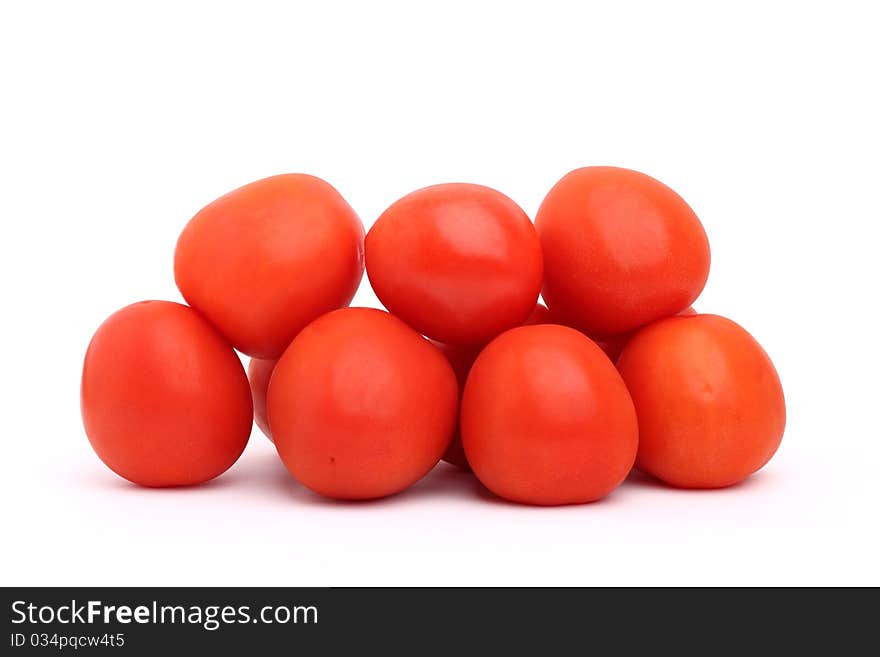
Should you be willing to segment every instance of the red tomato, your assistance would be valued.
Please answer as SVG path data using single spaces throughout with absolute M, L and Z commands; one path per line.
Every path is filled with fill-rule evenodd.
M 633 465 L 639 438 L 635 410 L 619 373 L 595 343 L 571 328 L 555 325 L 538 325 L 510 329 L 491 342 L 477 358 L 468 377 L 462 401 L 461 418 L 462 439 L 468 461 L 481 482 L 494 493 L 512 501 L 542 505 L 585 503 L 604 497 L 622 482 Z
M 97 330 L 86 353 L 81 384 L 81 410 L 86 433 L 96 453 L 115 473 L 139 485 L 154 487 L 191 485 L 210 480 L 227 470 L 240 456 L 249 438 L 253 418 L 251 397 L 245 372 L 235 352 L 199 314 L 186 306 L 166 301 L 145 301 L 128 306 L 111 315 Z
M 463 390 L 469 372 L 475 360 L 484 346 L 458 345 L 450 345 L 432 341 L 443 353 L 449 361 L 456 375 L 460 390 Z M 460 432 L 457 428 L 451 444 L 441 459 L 466 470 L 470 470 L 461 442 Z M 550 313 L 544 305 L 538 303 L 523 325 L 530 325 L 550 323 Z
M 432 341 L 446 357 L 453 369 L 459 386 L 459 390 L 463 391 L 469 371 L 483 347 L 468 345 L 450 345 Z M 443 460 L 465 470 L 471 470 L 461 443 L 460 431 L 457 423 L 451 443 L 442 457 Z
M 185 227 L 177 243 L 174 266 L 176 283 L 187 302 L 216 326 L 237 349 L 255 358 L 278 358 L 295 335 L 315 317 L 350 303 L 363 275 L 363 227 L 357 215 L 333 187 L 319 178 L 303 174 L 285 174 L 256 181 L 222 196 L 198 212 Z
M 710 255 L 706 234 L 698 218 L 682 198 L 657 180 L 638 172 L 614 167 L 586 167 L 569 172 L 551 189 L 537 213 L 535 224 L 542 244 L 545 261 L 543 296 L 553 314 L 563 323 L 596 337 L 617 335 L 653 321 L 674 315 L 692 303 L 703 289 L 709 273 Z
M 540 303 L 537 303 L 529 316 L 522 325 L 531 325 L 555 323 L 553 320 L 552 315 L 546 306 Z
M 665 319 L 640 330 L 626 345 L 617 365 L 631 393 L 639 418 L 640 440 L 637 467 L 672 485 L 689 488 L 714 488 L 732 485 L 746 478 L 767 463 L 779 446 L 785 426 L 785 406 L 782 388 L 774 366 L 760 345 L 741 326 L 715 314 Z
M 273 441 L 268 422 L 266 398 L 270 379 L 277 361 L 276 359 L 258 359 L 252 358 L 249 363 L 247 373 L 252 395 L 254 410 L 254 418 L 259 428 L 269 439 Z
M 637 331 L 630 331 L 625 333 L 598 340 L 597 342 L 612 362 L 616 362 L 627 343 Z M 676 316 L 692 316 L 698 314 L 691 306 L 676 314 Z
M 377 498 L 404 490 L 432 469 L 450 443 L 458 411 L 458 389 L 454 372 L 440 351 L 394 316 L 376 309 L 348 308 L 324 315 L 301 331 L 278 362 L 269 384 L 268 407 L 271 430 L 280 456 L 291 474 L 304 485 L 325 496 L 343 499 Z
M 484 344 L 503 331 L 524 322 L 534 307 L 541 287 L 542 259 L 540 244 L 532 224 L 521 208 L 506 196 L 490 188 L 468 184 L 444 184 L 421 189 L 398 200 L 382 214 L 368 233 L 365 246 L 368 277 L 378 297 L 389 310 L 425 336 L 449 344 Z

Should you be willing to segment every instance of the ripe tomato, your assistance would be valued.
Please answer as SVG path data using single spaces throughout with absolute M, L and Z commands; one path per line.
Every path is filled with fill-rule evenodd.
M 448 360 L 456 376 L 460 391 L 463 391 L 469 371 L 480 352 L 483 346 L 463 345 L 450 345 L 432 341 L 440 350 Z M 460 431 L 457 423 L 450 445 L 442 456 L 443 460 L 465 470 L 471 470 L 461 443 Z
M 450 344 L 484 344 L 503 331 L 524 322 L 534 307 L 541 287 L 542 259 L 540 244 L 532 224 L 521 208 L 506 196 L 490 188 L 468 184 L 442 184 L 415 191 L 394 203 L 382 214 L 368 233 L 365 242 L 367 274 L 378 297 L 388 309 L 418 331 L 435 340 Z
M 535 223 L 543 248 L 545 263 L 543 295 L 551 311 L 561 322 L 598 338 L 623 333 L 653 321 L 674 315 L 692 303 L 702 290 L 708 277 L 710 254 L 706 234 L 698 218 L 682 198 L 662 183 L 639 172 L 613 167 L 587 167 L 571 171 L 553 187 L 538 210 Z
M 534 307 L 531 313 L 522 325 L 531 325 L 555 323 L 553 320 L 552 315 L 546 306 L 538 302 Z
M 598 340 L 597 342 L 612 362 L 616 362 L 628 342 L 637 331 L 630 331 L 625 333 Z M 675 316 L 692 316 L 698 313 L 690 306 Z
M 249 361 L 247 373 L 252 395 L 254 410 L 254 419 L 261 430 L 269 439 L 273 441 L 268 421 L 266 400 L 269 382 L 278 359 L 259 359 L 253 358 Z
M 454 372 L 440 351 L 394 316 L 376 309 L 348 308 L 325 314 L 301 331 L 278 362 L 268 387 L 268 410 L 271 429 L 279 454 L 291 474 L 308 488 L 328 497 L 347 499 L 377 498 L 402 491 L 432 469 L 450 443 L 458 411 L 458 389 Z
M 278 358 L 298 331 L 319 315 L 350 303 L 363 275 L 363 227 L 357 215 L 333 187 L 319 178 L 303 174 L 285 174 L 256 181 L 222 196 L 198 212 L 185 227 L 177 243 L 174 266 L 176 283 L 187 302 L 202 313 L 239 350 L 256 358 Z
M 477 358 L 468 377 L 462 401 L 461 428 L 464 449 L 473 471 L 484 485 L 498 495 L 512 501 L 542 505 L 585 503 L 604 497 L 622 482 L 633 465 L 639 437 L 635 411 L 624 383 L 611 362 L 594 342 L 571 328 L 555 325 L 538 325 L 510 329 L 491 342 Z
M 468 374 L 475 360 L 484 346 L 462 345 L 450 345 L 432 341 L 448 359 L 456 375 L 460 390 L 463 391 Z M 457 427 L 451 444 L 441 459 L 466 470 L 470 470 L 461 441 L 459 428 Z M 523 325 L 530 325 L 550 323 L 550 314 L 547 308 L 542 304 L 538 303 Z
M 639 417 L 640 439 L 637 467 L 672 485 L 690 488 L 714 488 L 732 485 L 746 478 L 767 463 L 779 446 L 785 426 L 785 406 L 782 388 L 774 366 L 760 345 L 739 324 L 715 315 L 670 318 L 653 324 L 638 332 L 625 347 L 617 365 L 631 393 Z
M 97 455 L 117 474 L 139 485 L 154 487 L 190 485 L 210 480 L 227 470 L 240 456 L 249 438 L 253 418 L 251 397 L 245 373 L 235 352 L 199 314 L 186 306 L 166 301 L 145 301 L 128 306 L 111 315 L 97 330 L 86 352 L 81 385 L 81 410 L 86 433 Z

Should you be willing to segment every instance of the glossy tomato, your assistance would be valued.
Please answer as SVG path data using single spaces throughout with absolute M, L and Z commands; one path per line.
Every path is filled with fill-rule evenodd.
M 176 282 L 186 301 L 216 326 L 238 350 L 257 358 L 277 358 L 300 330 L 318 315 L 349 304 L 363 275 L 363 227 L 357 215 L 333 187 L 319 178 L 303 174 L 286 174 L 260 180 L 230 192 L 199 211 L 185 227 L 177 243 L 174 266 Z
M 395 202 L 382 214 L 368 233 L 365 246 L 367 274 L 378 297 L 388 309 L 422 334 L 447 344 L 484 344 L 503 331 L 524 322 L 534 307 L 541 287 L 542 259 L 540 244 L 532 224 L 521 208 L 506 196 L 490 188 L 469 184 L 441 184 L 416 191 Z
M 551 311 L 561 322 L 598 338 L 620 334 L 650 322 L 674 315 L 692 303 L 702 290 L 708 277 L 710 258 L 708 240 L 700 221 L 684 200 L 667 186 L 642 173 L 615 167 L 587 167 L 571 171 L 552 188 L 538 210 L 535 223 L 543 249 L 545 264 L 543 295 Z
M 455 372 L 459 387 L 463 391 L 468 374 L 474 362 L 484 345 L 477 346 L 469 345 L 450 345 L 432 341 L 447 358 Z M 457 428 L 451 444 L 441 459 L 466 470 L 470 470 L 461 441 L 460 432 Z M 542 304 L 538 303 L 523 325 L 550 323 L 550 314 L 547 308 Z
M 268 422 L 266 398 L 270 379 L 278 359 L 260 359 L 252 358 L 249 363 L 247 373 L 252 395 L 254 410 L 254 420 L 263 433 L 272 441 L 272 437 Z
M 81 410 L 86 433 L 96 453 L 114 472 L 136 484 L 153 487 L 177 486 L 201 483 L 220 475 L 236 461 L 246 445 L 252 426 L 252 401 L 247 379 L 238 356 L 213 327 L 191 308 L 171 302 L 147 301 L 125 307 L 109 317 L 96 331 L 85 356 L 81 388 Z
M 453 370 L 438 349 L 398 319 L 383 311 L 364 308 L 348 308 L 329 313 L 314 321 L 297 336 L 276 365 L 268 390 L 268 411 L 271 430 L 278 452 L 291 474 L 304 485 L 325 496 L 344 499 L 376 498 L 402 491 L 426 474 L 436 464 L 450 443 L 458 410 L 458 388 Z
M 614 336 L 599 339 L 597 342 L 612 362 L 616 362 L 628 342 L 636 332 L 635 330 Z M 698 314 L 690 305 L 688 308 L 676 314 L 676 316 L 692 316 Z
M 461 420 L 462 439 L 467 459 L 480 481 L 497 495 L 516 502 L 549 505 L 591 502 L 607 495 L 625 479 L 634 462 L 638 441 L 638 427 L 632 402 L 619 373 L 597 345 L 576 330 L 558 325 L 537 325 L 510 329 L 491 342 L 478 356 L 469 374 L 462 399 Z
M 732 485 L 746 478 L 767 463 L 779 446 L 785 426 L 785 405 L 782 388 L 776 370 L 764 350 L 742 327 L 727 319 L 712 314 L 665 319 L 641 330 L 628 342 L 618 361 L 618 368 L 630 391 L 638 414 L 640 430 L 638 467 L 672 485 L 690 488 L 712 488 Z

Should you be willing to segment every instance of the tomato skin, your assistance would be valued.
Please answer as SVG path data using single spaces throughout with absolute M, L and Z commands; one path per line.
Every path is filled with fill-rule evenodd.
M 239 458 L 249 438 L 253 418 L 251 397 L 245 372 L 235 352 L 199 314 L 186 306 L 166 301 L 146 301 L 127 306 L 110 316 L 96 331 L 85 356 L 81 386 L 81 409 L 84 426 L 93 449 L 109 468 L 131 482 L 148 487 L 184 486 L 205 482 L 223 473 Z
M 517 502 L 539 505 L 554 505 L 592 502 L 607 495 L 625 479 L 635 461 L 638 439 L 636 415 L 625 385 L 613 365 L 596 344 L 574 329 L 556 325 L 537 325 L 510 329 L 491 342 L 479 355 L 469 374 L 462 401 L 461 420 L 462 441 L 469 462 L 479 480 L 498 496 Z
M 636 334 L 625 347 L 617 365 L 630 391 L 639 417 L 640 439 L 637 467 L 672 485 L 687 488 L 717 488 L 737 484 L 764 466 L 778 449 L 785 428 L 785 401 L 779 377 L 770 359 L 753 337 L 737 324 L 721 316 L 704 314 L 690 317 L 674 317 L 650 325 Z
M 340 499 L 371 499 L 398 493 L 414 483 L 434 467 L 450 443 L 457 416 L 459 395 L 454 371 L 438 349 L 397 318 L 379 309 L 349 308 L 331 312 L 312 322 L 297 336 L 276 365 L 268 389 L 268 412 L 271 431 L 281 458 L 292 475 L 305 486 L 322 495 Z
M 396 201 L 378 219 L 367 235 L 365 245 L 367 275 L 378 297 L 388 309 L 422 334 L 446 344 L 484 344 L 503 331 L 524 322 L 534 307 L 540 291 L 542 278 L 542 254 L 536 232 L 527 215 L 515 202 L 496 190 L 478 185 L 457 183 L 437 185 L 418 190 Z
M 639 329 L 597 340 L 597 342 L 612 362 L 616 362 L 628 342 L 637 331 Z M 676 316 L 692 316 L 697 314 L 696 310 L 691 306 L 675 315 Z
M 433 341 L 430 341 L 437 346 L 450 363 L 456 375 L 460 390 L 463 391 L 469 371 L 480 352 L 485 345 L 476 346 L 470 345 L 450 345 Z M 471 471 L 462 445 L 459 427 L 457 426 L 452 442 L 441 459 L 462 469 Z M 551 323 L 550 313 L 544 304 L 538 303 L 523 325 L 529 325 Z
M 538 210 L 535 223 L 544 251 L 545 266 L 543 296 L 551 311 L 561 322 L 598 338 L 621 334 L 653 321 L 674 315 L 691 304 L 703 289 L 709 273 L 710 255 L 707 237 L 700 221 L 684 200 L 670 188 L 645 174 L 622 168 L 602 166 L 577 169 L 567 174 L 551 189 Z
M 174 265 L 175 280 L 186 301 L 213 323 L 232 345 L 249 356 L 266 359 L 278 358 L 292 339 L 304 326 L 323 313 L 349 304 L 363 276 L 363 226 L 355 212 L 333 187 L 321 179 L 305 174 L 284 174 L 252 182 L 217 199 L 198 212 L 185 227 L 177 243 Z
M 460 391 L 463 391 L 470 369 L 483 347 L 482 345 L 477 346 L 469 345 L 452 345 L 431 341 L 448 360 L 455 374 Z M 456 421 L 456 428 L 451 442 L 441 459 L 464 470 L 470 469 L 461 441 L 460 429 Z
M 553 321 L 552 314 L 546 306 L 541 303 L 536 303 L 531 313 L 522 324 L 524 326 L 529 325 L 546 324 L 557 323 Z
M 260 359 L 252 358 L 249 362 L 247 372 L 248 380 L 250 385 L 254 409 L 254 419 L 259 428 L 269 440 L 273 441 L 268 421 L 266 398 L 270 379 L 278 359 Z

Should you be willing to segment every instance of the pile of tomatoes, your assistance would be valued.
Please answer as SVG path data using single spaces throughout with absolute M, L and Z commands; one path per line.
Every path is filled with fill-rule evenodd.
M 97 330 L 85 356 L 81 392 L 83 423 L 95 452 L 115 473 L 137 484 L 153 487 L 195 485 L 222 474 L 240 457 L 255 422 L 274 443 L 285 466 L 299 482 L 323 496 L 365 500 L 399 493 L 420 479 L 442 459 L 470 471 L 497 496 L 521 503 L 552 505 L 590 502 L 610 494 L 635 467 L 671 485 L 690 489 L 735 485 L 762 467 L 779 447 L 785 424 L 784 397 L 775 368 L 759 344 L 739 324 L 718 315 L 699 314 L 691 307 L 708 279 L 711 252 L 702 223 L 679 194 L 655 179 L 633 170 L 596 166 L 572 170 L 549 191 L 533 222 L 513 200 L 492 188 L 469 184 L 442 184 L 418 190 L 392 203 L 366 233 L 356 212 L 328 182 L 305 174 L 280 175 L 250 183 L 212 202 L 193 217 L 179 236 L 174 259 L 174 277 L 187 305 L 163 301 L 142 301 L 115 312 Z M 365 271 L 384 310 L 348 307 Z M 247 374 L 235 349 L 251 357 Z

